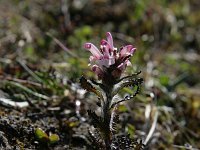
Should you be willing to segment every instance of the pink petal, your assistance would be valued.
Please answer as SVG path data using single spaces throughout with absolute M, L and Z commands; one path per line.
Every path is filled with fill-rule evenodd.
M 128 59 L 127 64 L 127 66 L 131 66 L 131 63 Z
M 121 63 L 117 68 L 122 71 L 125 69 L 126 65 L 125 63 Z
M 105 55 L 102 59 L 98 59 L 97 62 L 100 67 L 103 68 L 105 67 L 108 68 L 115 63 L 115 58 L 113 57 L 105 57 Z
M 110 56 L 109 49 L 111 48 L 109 44 L 106 40 L 103 39 L 101 42 L 102 50 L 103 50 L 103 54 L 106 56 Z
M 124 71 L 128 64 L 129 65 L 130 65 L 130 61 L 128 60 L 126 60 L 119 65 L 118 66 L 117 68 L 121 70 L 122 71 Z
M 90 56 L 89 59 L 90 62 L 93 62 L 97 59 L 93 56 Z
M 113 40 L 112 36 L 110 32 L 107 32 L 106 34 L 108 43 L 109 43 L 111 50 L 115 49 L 114 48 L 113 44 Z
M 115 58 L 113 57 L 109 57 L 109 66 L 113 65 L 115 62 Z
M 131 55 L 135 52 L 136 48 L 135 49 L 132 45 L 128 45 L 124 47 L 123 47 L 120 52 L 121 57 Z
M 102 68 L 106 67 L 107 69 L 109 66 L 109 59 L 108 58 L 105 58 L 97 60 L 98 65 Z
M 99 59 L 102 55 L 103 56 L 96 46 L 91 43 L 85 43 L 84 46 L 84 48 L 90 51 L 93 55 L 95 57 Z

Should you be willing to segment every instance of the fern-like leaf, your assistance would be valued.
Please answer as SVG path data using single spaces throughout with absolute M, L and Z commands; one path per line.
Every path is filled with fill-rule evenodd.
M 93 148 L 93 149 L 97 150 L 101 150 L 105 149 L 105 145 L 103 143 L 103 139 L 102 139 L 98 129 L 94 129 L 94 131 L 91 131 L 89 128 L 88 133 L 88 138 L 90 141 Z
M 131 99 L 135 97 L 140 91 L 141 84 L 143 83 L 143 79 L 141 78 L 136 78 L 138 79 L 133 79 L 132 81 L 132 79 L 127 82 L 126 82 L 122 85 L 121 85 L 120 89 L 116 89 L 119 90 L 117 92 L 121 89 L 125 87 L 136 87 L 136 89 L 134 93 L 130 96 L 127 96 L 123 98 L 123 99 L 113 103 L 111 106 L 111 108 L 113 108 L 118 104 L 124 101 L 130 100 Z
M 104 128 L 103 125 L 103 121 L 102 117 L 98 116 L 97 116 L 95 112 L 91 110 L 89 110 L 87 111 L 89 116 L 92 120 L 92 123 L 95 128 L 99 128 L 100 130 Z
M 95 94 L 100 98 L 103 99 L 103 97 L 101 93 L 100 94 L 100 90 L 99 92 L 90 82 L 88 82 L 86 78 L 82 76 L 80 79 L 80 81 L 82 88 L 83 88 L 89 92 L 93 92 Z

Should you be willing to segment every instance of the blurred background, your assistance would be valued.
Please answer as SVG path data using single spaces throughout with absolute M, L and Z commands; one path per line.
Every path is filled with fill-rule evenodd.
M 83 74 L 89 78 L 96 78 L 88 66 L 88 58 L 90 53 L 83 49 L 84 42 L 93 42 L 98 48 L 101 39 L 105 37 L 106 32 L 112 32 L 115 47 L 120 47 L 126 44 L 132 44 L 138 49 L 131 60 L 132 66 L 128 68 L 126 74 L 130 74 L 142 70 L 141 76 L 144 80 L 141 95 L 138 96 L 136 102 L 131 102 L 120 109 L 123 114 L 128 113 L 129 119 L 125 120 L 124 130 L 134 137 L 145 137 L 151 127 L 151 123 L 155 120 L 155 112 L 159 112 L 156 128 L 148 146 L 149 148 L 162 149 L 200 148 L 200 43 L 200 0 L 122 0 L 43 0 L 36 0 L 32 1 L 24 0 L 0 0 L 0 80 L 14 79 L 37 81 L 41 79 L 50 87 L 49 91 L 41 91 L 45 94 L 53 96 L 63 96 L 68 86 L 64 88 L 54 86 L 49 83 L 60 82 L 60 74 L 68 80 L 75 83 L 79 82 L 79 78 Z M 20 90 L 16 90 L 11 84 L 9 89 L 7 83 L 0 86 L 1 89 L 19 100 L 19 96 Z M 49 74 L 52 70 L 56 71 L 59 77 L 56 76 L 53 81 L 48 81 Z M 38 76 L 30 76 L 30 72 L 27 73 L 27 67 Z M 120 94 L 129 93 L 132 90 L 126 89 Z M 66 46 L 64 51 L 61 44 Z

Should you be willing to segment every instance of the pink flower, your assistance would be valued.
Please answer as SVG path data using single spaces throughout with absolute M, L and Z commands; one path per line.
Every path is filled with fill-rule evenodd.
M 107 78 L 119 78 L 123 72 L 126 68 L 126 66 L 130 64 L 130 62 L 129 60 L 136 50 L 136 48 L 135 47 L 131 45 L 127 45 L 123 47 L 118 51 L 117 48 L 115 48 L 113 44 L 113 40 L 112 36 L 110 32 L 107 32 L 106 37 L 107 35 L 107 40 L 103 39 L 102 41 L 101 39 L 100 47 L 99 49 L 94 45 L 91 43 L 85 43 L 84 48 L 88 50 L 92 53 L 92 56 L 90 56 L 90 63 L 92 66 L 92 71 L 93 71 L 98 75 L 99 79 L 105 80 L 103 79 Z

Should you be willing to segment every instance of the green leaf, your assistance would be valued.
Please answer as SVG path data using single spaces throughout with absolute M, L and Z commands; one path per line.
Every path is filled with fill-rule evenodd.
M 169 77 L 168 76 L 163 74 L 164 75 L 161 75 L 159 79 L 161 84 L 162 85 L 167 86 L 169 83 Z
M 36 128 L 35 133 L 36 138 L 41 142 L 48 142 L 49 140 L 49 138 L 47 134 L 40 128 Z
M 53 144 L 59 141 L 60 139 L 58 135 L 56 134 L 50 134 L 49 138 L 50 142 L 50 144 Z
M 134 137 L 135 133 L 136 128 L 135 130 L 135 128 L 136 127 L 131 124 L 127 124 L 127 128 L 128 132 L 130 135 L 130 137 Z

